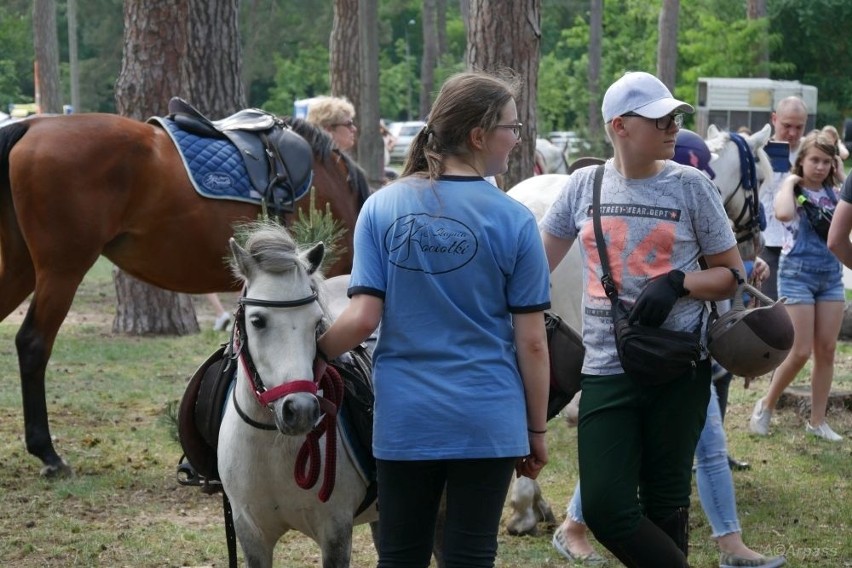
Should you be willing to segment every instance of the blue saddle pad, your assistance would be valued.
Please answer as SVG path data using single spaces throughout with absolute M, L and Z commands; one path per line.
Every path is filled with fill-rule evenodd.
M 166 117 L 152 117 L 149 121 L 162 127 L 167 133 L 176 146 L 194 188 L 202 196 L 214 199 L 224 199 L 259 204 L 264 197 L 253 187 L 241 155 L 236 146 L 227 139 L 206 138 L 180 129 L 173 120 Z M 274 187 L 271 203 L 279 203 L 289 198 L 281 188 Z M 310 182 L 297 189 L 295 201 L 304 196 L 310 188 Z

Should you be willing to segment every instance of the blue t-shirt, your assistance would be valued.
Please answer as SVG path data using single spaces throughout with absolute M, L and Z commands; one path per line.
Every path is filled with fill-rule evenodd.
M 381 189 L 367 200 L 357 220 L 354 239 L 355 250 L 349 295 L 370 294 L 384 298 L 384 310 L 374 357 L 375 408 L 373 450 L 377 458 L 391 460 L 420 460 L 525 456 L 529 452 L 524 391 L 515 353 L 511 314 L 545 310 L 550 306 L 548 266 L 533 214 L 524 206 L 481 178 L 446 176 L 435 183 L 420 178 L 406 178 Z

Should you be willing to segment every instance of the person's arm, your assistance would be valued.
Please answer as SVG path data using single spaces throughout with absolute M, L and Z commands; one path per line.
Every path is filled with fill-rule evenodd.
M 850 242 L 850 232 L 852 232 L 852 203 L 840 199 L 834 212 L 829 231 L 827 241 L 828 249 L 847 267 L 852 269 L 852 242 Z
M 353 296 L 347 306 L 326 332 L 317 341 L 318 348 L 327 359 L 334 359 L 365 341 L 377 328 L 381 320 L 384 302 L 381 298 L 367 294 L 358 294 Z
M 689 291 L 689 297 L 711 301 L 728 299 L 733 296 L 737 288 L 737 283 L 732 274 L 731 269 L 737 270 L 741 278 L 746 279 L 746 271 L 737 247 L 733 247 L 721 253 L 703 256 L 708 269 L 686 273 L 684 280 L 684 288 Z
M 801 177 L 794 174 L 790 174 L 782 181 L 774 200 L 774 213 L 777 220 L 784 222 L 792 221 L 796 217 L 797 211 L 797 206 L 795 198 L 794 189 L 795 185 L 801 181 Z
M 557 237 L 545 231 L 541 231 L 541 236 L 544 246 L 550 271 L 552 272 L 559 264 L 570 249 L 575 239 L 565 239 Z
M 519 475 L 535 479 L 548 460 L 545 432 L 547 428 L 547 420 L 546 415 L 549 390 L 550 372 L 549 355 L 543 313 L 539 312 L 513 314 L 514 338 L 517 359 L 525 393 L 530 454 L 520 461 L 516 469 Z

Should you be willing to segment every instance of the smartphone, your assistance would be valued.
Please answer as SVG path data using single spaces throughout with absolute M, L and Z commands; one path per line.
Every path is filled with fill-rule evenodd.
M 770 141 L 763 147 L 769 157 L 773 171 L 781 173 L 786 173 L 790 171 L 791 164 L 789 160 L 790 151 L 789 150 L 789 143 L 781 141 Z

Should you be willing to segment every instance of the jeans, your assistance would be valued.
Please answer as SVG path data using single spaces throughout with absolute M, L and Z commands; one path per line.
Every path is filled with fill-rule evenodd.
M 378 568 L 427 568 L 431 559 L 437 514 L 442 495 L 446 488 L 446 518 L 443 530 L 443 548 L 445 567 L 450 568 L 493 567 L 498 545 L 497 538 L 501 515 L 517 458 L 410 461 L 393 461 L 377 459 L 379 521 Z
M 726 437 L 724 431 L 715 387 L 711 382 L 711 396 L 707 411 L 707 417 L 699 439 L 695 454 L 696 472 L 696 480 L 701 504 L 711 526 L 714 538 L 741 531 L 737 513 L 733 479 L 727 459 Z M 585 524 L 582 509 L 580 486 L 579 481 L 567 509 L 567 516 L 573 521 Z

